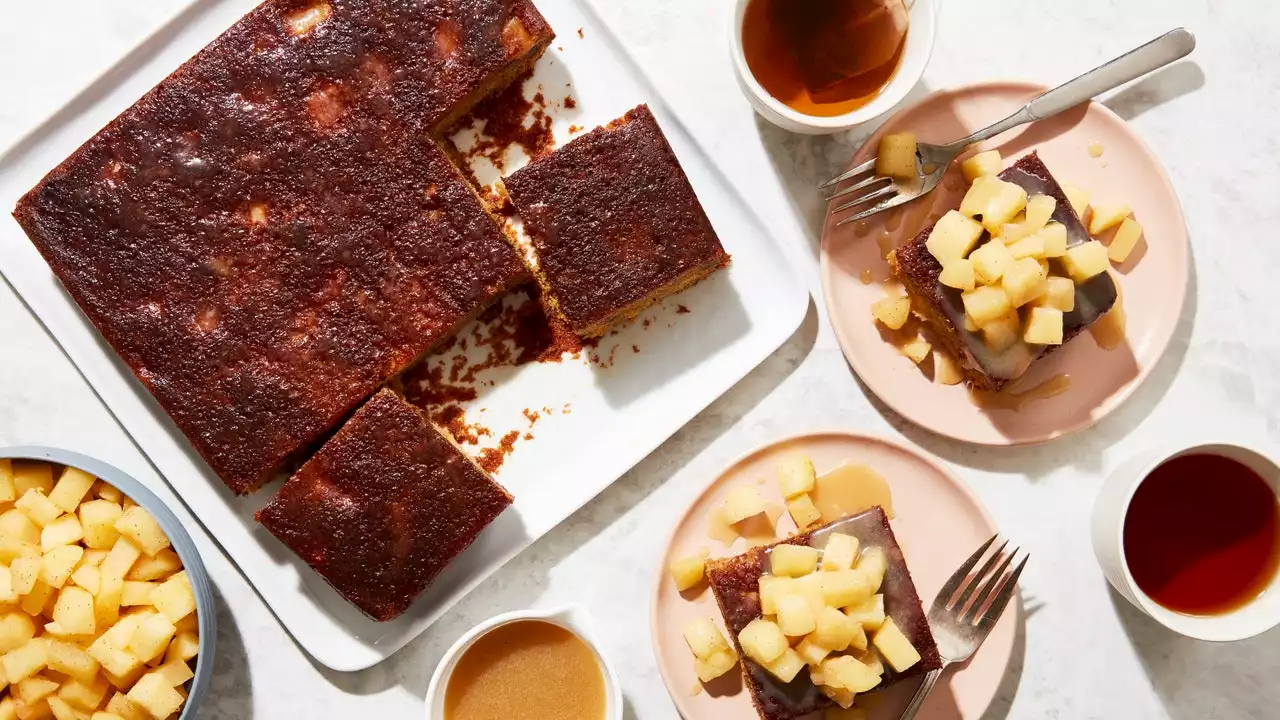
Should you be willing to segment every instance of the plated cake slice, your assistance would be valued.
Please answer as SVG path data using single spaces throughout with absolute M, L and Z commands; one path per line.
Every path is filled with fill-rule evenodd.
M 345 598 L 375 620 L 386 621 L 401 615 L 455 557 L 470 546 L 483 530 L 513 501 L 510 495 L 433 426 L 416 409 L 389 390 L 382 390 L 358 411 L 282 488 L 256 518 L 314 569 Z
M 658 124 L 646 105 L 640 105 L 619 119 L 578 138 L 551 154 L 538 158 L 503 181 L 522 219 L 537 257 L 536 271 L 549 310 L 564 319 L 576 334 L 587 339 L 601 335 L 612 324 L 634 316 L 653 303 L 690 286 L 730 262 L 714 230 Z
M 1117 288 L 1111 276 L 1103 270 L 1084 277 L 1072 262 L 1078 249 L 1099 250 L 1105 266 L 1105 249 L 1093 242 L 1064 191 L 1034 151 L 995 176 L 1022 189 L 1023 198 L 1041 196 L 1053 200 L 1047 228 L 1060 223 L 1059 235 L 1065 231 L 1065 252 L 1050 251 L 1035 258 L 1043 270 L 1034 290 L 1006 293 L 1014 298 L 1004 314 L 988 322 L 976 323 L 971 315 L 973 296 L 962 289 L 945 285 L 941 280 L 943 265 L 929 246 L 936 230 L 950 219 L 960 223 L 973 222 L 974 242 L 983 231 L 978 221 L 955 217 L 969 212 L 953 212 L 922 232 L 906 245 L 890 253 L 888 259 L 895 275 L 905 286 L 915 312 L 925 320 L 936 337 L 959 363 L 969 384 L 976 389 L 996 391 L 1025 374 L 1032 364 L 1100 320 L 1117 301 Z M 986 255 L 1012 266 L 1014 256 L 1024 251 L 995 236 L 966 254 L 971 259 Z M 1030 342 L 1039 337 L 1027 334 L 1030 317 L 1038 310 L 1060 324 L 1061 332 L 1046 342 Z M 1008 244 L 1011 253 L 1007 257 L 983 250 L 983 244 Z M 1013 274 L 994 282 L 979 292 L 1009 285 Z M 1071 282 L 1060 297 L 1050 291 L 1054 282 Z
M 883 673 L 878 682 L 872 677 L 864 691 L 878 689 L 941 667 L 941 660 L 916 588 L 883 509 L 877 507 L 768 546 L 755 548 L 735 557 L 707 561 L 706 573 L 727 628 L 741 656 L 744 683 L 762 720 L 793 720 L 834 705 L 832 688 L 814 683 L 812 656 L 799 655 L 804 666 L 787 682 L 752 658 L 752 650 L 742 645 L 743 630 L 766 617 L 766 610 L 773 610 L 782 629 L 786 629 L 780 597 L 795 591 L 810 601 L 811 610 L 824 612 L 805 585 L 805 576 L 782 581 L 797 584 L 791 589 L 762 591 L 761 579 L 781 572 L 776 549 L 783 546 L 828 548 L 828 542 L 837 535 L 857 538 L 858 568 L 883 561 L 883 579 L 875 595 L 842 613 L 864 625 L 863 648 L 857 648 L 859 659 L 850 654 L 848 662 L 878 664 Z M 919 657 L 911 666 L 895 670 L 893 663 L 880 657 L 881 632 L 891 623 Z M 789 652 L 809 653 L 804 644 L 815 639 L 812 635 Z M 859 613 L 860 608 L 882 607 L 877 618 L 869 618 L 877 612 Z M 819 586 L 827 573 L 816 570 L 806 577 L 818 579 Z M 839 655 L 820 652 L 827 661 Z M 866 567 L 866 574 L 876 574 L 879 570 Z M 865 560 L 873 553 L 878 557 L 873 562 Z
M 359 403 L 524 275 L 519 259 L 467 183 L 432 140 L 432 134 L 535 62 L 553 35 L 529 0 L 318 0 L 266 0 L 207 46 L 72 154 L 20 200 L 13 214 L 76 303 L 218 475 L 236 494 L 252 491 L 303 455 Z

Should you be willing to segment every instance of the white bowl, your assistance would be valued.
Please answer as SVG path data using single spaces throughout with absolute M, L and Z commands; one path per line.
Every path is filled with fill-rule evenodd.
M 1095 553 L 1108 581 L 1130 603 L 1167 628 L 1185 636 L 1208 641 L 1229 642 L 1256 636 L 1280 624 L 1280 574 L 1273 578 L 1270 586 L 1255 600 L 1226 614 L 1210 616 L 1196 616 L 1179 613 L 1161 606 L 1137 586 L 1124 555 L 1123 528 L 1129 505 L 1137 489 L 1150 473 L 1165 462 L 1179 456 L 1199 453 L 1220 455 L 1244 464 L 1260 476 L 1280 495 L 1280 468 L 1274 459 L 1276 454 L 1261 447 L 1238 442 L 1226 442 L 1185 444 L 1174 443 L 1151 449 L 1137 455 L 1120 465 L 1105 482 L 1096 499 L 1092 521 L 1092 539 Z
M 789 131 L 806 134 L 830 134 L 843 131 L 877 118 L 896 106 L 906 97 L 922 76 L 933 51 L 937 28 L 937 13 L 936 0 L 915 0 L 909 11 L 910 22 L 905 45 L 898 69 L 885 87 L 867 104 L 849 113 L 828 117 L 811 116 L 797 111 L 770 95 L 755 78 L 747 64 L 742 45 L 742 28 L 746 7 L 751 0 L 738 0 L 731 30 L 731 53 L 736 76 L 740 87 L 756 112 L 774 124 Z
M 604 679 L 606 704 L 603 720 L 623 720 L 623 703 L 620 680 L 608 660 L 600 653 L 594 640 L 594 634 L 590 618 L 585 609 L 574 604 L 547 610 L 529 610 L 512 612 L 494 617 L 478 625 L 464 635 L 446 652 L 431 679 L 425 699 L 428 720 L 445 720 L 445 695 L 451 675 L 463 654 L 479 638 L 499 626 L 522 620 L 539 620 L 563 627 L 578 636 L 594 653 Z

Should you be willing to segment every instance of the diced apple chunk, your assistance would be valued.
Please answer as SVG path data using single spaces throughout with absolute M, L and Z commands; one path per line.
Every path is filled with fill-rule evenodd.
M 685 625 L 682 629 L 682 633 L 691 650 L 696 657 L 707 658 L 722 650 L 731 649 L 727 640 L 721 632 L 712 618 L 708 617 L 701 617 Z
M 1056 209 L 1056 199 L 1051 196 L 1039 194 L 1029 197 L 1025 210 L 1026 218 L 1024 223 L 1038 231 L 1046 225 Z
M 763 665 L 772 661 L 782 654 L 790 646 L 787 638 L 774 622 L 761 618 L 757 618 L 751 622 L 739 633 L 738 640 L 744 654 L 753 660 Z
M 806 664 L 812 667 L 820 664 L 833 651 L 814 642 L 814 635 L 810 634 L 795 647 L 797 653 Z
M 862 552 L 856 568 L 866 574 L 872 593 L 878 592 L 883 582 L 884 576 L 887 570 L 887 558 L 883 549 L 878 547 L 869 547 Z
M 872 638 L 872 643 L 883 658 L 896 672 L 904 672 L 920 661 L 921 657 L 916 649 L 901 631 L 892 618 L 888 618 Z
M 934 376 L 937 383 L 948 386 L 959 385 L 964 379 L 964 372 L 960 365 L 951 352 L 944 348 L 939 350 L 934 357 Z
M 999 152 L 995 150 L 991 150 L 975 154 L 961 163 L 961 170 L 966 180 L 972 183 L 980 177 L 997 175 L 1002 170 L 1002 159 Z
M 1060 345 L 1063 341 L 1063 312 L 1054 308 L 1040 307 L 1032 307 L 1030 311 L 1023 337 L 1024 341 L 1031 344 L 1048 345 Z
M 731 648 L 718 652 L 707 658 L 695 658 L 694 662 L 695 672 L 701 683 L 707 683 L 730 672 L 737 665 L 738 659 L 736 654 Z
M 777 612 L 776 599 L 784 594 L 793 594 L 798 591 L 793 588 L 794 583 L 793 579 L 765 573 L 759 578 L 758 585 L 762 615 L 775 615 Z
M 909 179 L 916 176 L 916 162 L 917 142 L 914 134 L 910 132 L 888 134 L 882 137 L 879 143 L 875 170 L 876 174 L 898 179 Z
M 822 591 L 824 603 L 829 606 L 839 608 L 857 604 L 869 597 L 874 591 L 870 584 L 870 578 L 862 571 L 855 569 L 847 569 L 825 572 L 821 574 Z
M 83 555 L 84 549 L 78 545 L 68 545 L 53 548 L 43 555 L 40 576 L 40 580 L 54 588 L 62 588 Z
M 815 613 L 809 602 L 802 594 L 783 594 L 777 598 L 775 602 L 777 610 L 776 621 L 778 626 L 785 635 L 792 637 L 803 637 L 814 631 L 816 626 Z
M 902 328 L 910 318 L 911 303 L 907 296 L 886 296 L 872 303 L 872 316 L 891 330 L 897 330 Z
M 75 515 L 67 514 L 45 525 L 41 532 L 41 543 L 42 551 L 47 552 L 55 547 L 73 544 L 79 542 L 83 537 L 83 531 L 80 523 Z
M 11 569 L 11 580 L 14 592 L 20 595 L 26 595 L 31 591 L 39 577 L 41 562 L 38 558 L 17 558 L 12 561 Z
M 1131 209 L 1128 204 L 1121 203 L 1113 205 L 1101 206 L 1094 205 L 1088 228 L 1089 233 L 1095 236 L 1121 223 L 1123 219 L 1131 214 Z
M 830 571 L 847 570 L 853 568 L 858 555 L 859 541 L 857 537 L 839 532 L 833 532 L 828 537 L 822 553 L 821 567 L 822 571 Z
M 40 544 L 40 526 L 36 525 L 21 509 L 12 508 L 0 514 L 0 537 L 8 544 L 15 545 Z
M 97 676 L 100 665 L 83 649 L 74 643 L 57 640 L 51 640 L 48 649 L 48 667 L 52 670 L 62 673 L 85 683 L 92 683 Z
M 34 489 L 46 496 L 51 492 L 53 486 L 52 467 L 48 462 L 19 460 L 12 462 L 13 479 L 16 497 L 21 498 L 30 490 Z
M 976 178 L 961 202 L 959 212 L 963 215 L 970 218 L 980 215 L 985 211 L 992 197 L 998 192 L 1000 180 L 992 174 Z
M 1026 190 L 1015 184 L 998 180 L 999 184 L 995 192 L 988 202 L 982 213 L 982 225 L 990 232 L 998 233 L 1004 225 L 1010 222 L 1026 207 L 1028 199 Z
M 968 291 L 974 289 L 976 283 L 974 263 L 968 259 L 962 258 L 953 260 L 944 266 L 939 276 L 939 282 L 945 286 L 964 291 Z
M 1039 238 L 1044 253 L 1038 257 L 1051 258 L 1061 257 L 1066 254 L 1067 244 L 1067 235 L 1066 226 L 1060 223 L 1050 223 L 1033 236 Z
M 1122 221 L 1108 248 L 1108 257 L 1114 263 L 1119 264 L 1125 262 L 1137 245 L 1143 233 L 1143 228 L 1137 221 L 1126 217 Z
M 167 662 L 175 658 L 187 661 L 193 658 L 198 654 L 199 648 L 199 639 L 197 634 L 193 632 L 179 632 L 171 643 L 166 652 L 165 660 Z
M 25 513 L 36 525 L 43 527 L 56 519 L 62 514 L 62 510 L 55 505 L 39 489 L 30 489 L 15 502 L 15 507 Z
M 1026 258 L 1031 258 L 1038 259 L 1044 257 L 1046 252 L 1042 237 L 1038 234 L 1034 234 L 1019 241 L 1009 246 L 1008 248 L 1011 255 L 1015 260 Z
M 965 258 L 977 243 L 983 231 L 983 226 L 960 212 L 952 210 L 942 216 L 933 227 L 926 242 L 926 247 L 936 260 L 944 267 L 952 261 Z
M 928 357 L 932 349 L 931 343 L 922 337 L 918 336 L 911 339 L 899 346 L 899 351 L 916 365 L 918 365 Z
M 825 685 L 819 685 L 818 690 L 838 705 L 839 709 L 851 709 L 855 700 L 854 693 L 844 688 L 836 688 Z
M 822 662 L 821 669 L 826 685 L 847 690 L 855 694 L 869 691 L 879 685 L 881 678 L 870 671 L 868 667 L 851 656 L 844 655 L 830 658 Z
M 791 682 L 795 677 L 806 665 L 795 649 L 788 647 L 785 651 L 771 662 L 762 664 L 765 669 L 785 684 Z
M 1089 193 L 1081 188 L 1067 184 L 1062 184 L 1062 189 L 1076 215 L 1083 221 L 1085 215 L 1085 211 L 1089 206 Z
M 980 327 L 1003 317 L 1009 313 L 1013 308 L 1009 298 L 1004 289 L 998 286 L 983 286 L 962 294 L 962 299 L 966 313 Z
M 154 556 L 140 558 L 134 564 L 124 578 L 131 581 L 151 581 L 164 579 L 182 569 L 182 564 L 178 555 L 170 549 L 163 549 Z
M 1006 272 L 1001 284 L 1013 307 L 1017 308 L 1034 300 L 1047 292 L 1047 272 L 1037 259 L 1028 257 L 1015 261 Z
M 183 696 L 167 684 L 163 677 L 155 673 L 148 673 L 140 678 L 128 692 L 127 697 L 135 703 L 146 709 L 156 720 L 162 720 L 177 711 L 181 706 L 184 700 Z
M 49 640 L 45 638 L 32 638 L 22 645 L 0 656 L 0 666 L 3 670 L 5 678 L 12 684 L 17 683 L 35 674 L 47 666 Z
M 157 521 L 142 506 L 135 506 L 126 510 L 116 522 L 115 527 L 120 533 L 134 541 L 147 555 L 152 556 L 161 550 L 170 546 L 170 541 Z
M 0 458 L 0 503 L 5 503 L 12 502 L 18 497 L 14 483 L 14 473 L 12 460 L 8 458 Z
M 13 694 L 27 704 L 33 704 L 50 695 L 58 689 L 59 683 L 39 675 L 35 675 L 12 685 Z
M 99 499 L 87 502 L 81 505 L 79 509 L 80 522 L 83 528 L 85 545 L 90 548 L 101 549 L 110 549 L 120 534 L 115 528 L 115 524 L 120 518 L 123 512 L 120 506 L 108 501 Z
M 172 687 L 177 687 L 182 685 L 195 676 L 190 667 L 185 661 L 178 658 L 169 659 L 167 656 L 165 662 L 157 668 L 156 672 L 163 676 Z
M 997 241 L 990 241 L 972 252 L 969 258 L 972 261 L 977 279 L 987 285 L 995 284 L 1014 260 L 1009 248 L 1004 243 Z
M 6 653 L 24 645 L 35 636 L 35 625 L 30 616 L 21 612 L 11 612 L 0 617 L 0 654 Z
M 94 598 L 90 593 L 82 588 L 73 586 L 67 586 L 59 594 L 53 612 L 53 620 L 70 634 L 75 635 L 95 635 Z
M 846 614 L 852 619 L 860 623 L 865 630 L 869 631 L 878 629 L 883 623 L 885 619 L 884 598 L 883 594 L 875 594 L 858 604 L 846 608 Z
M 813 465 L 810 459 L 801 455 L 791 455 L 784 459 L 777 467 L 780 488 L 785 499 L 789 499 L 812 491 L 815 483 L 816 473 Z
M 788 512 L 798 528 L 802 530 L 822 520 L 821 512 L 817 509 L 809 495 L 802 494 L 788 500 L 786 504 Z
M 73 514 L 96 480 L 92 475 L 73 467 L 65 467 L 57 482 L 48 495 L 49 499 L 64 512 Z
M 743 485 L 733 488 L 726 497 L 722 507 L 722 514 L 725 521 L 731 523 L 735 523 L 765 512 L 765 504 L 758 490 L 752 486 Z
M 1072 280 L 1078 285 L 1107 270 L 1110 266 L 1110 261 L 1107 255 L 1107 247 L 1096 241 L 1091 241 L 1074 246 L 1068 249 L 1062 259 L 1063 265 Z
M 705 569 L 705 561 L 709 554 L 704 548 L 699 552 L 689 556 L 678 558 L 670 563 L 669 569 L 678 591 L 682 592 L 698 585 L 703 580 Z
M 99 567 L 104 578 L 110 577 L 122 580 L 141 555 L 141 550 L 133 541 L 126 537 L 118 537 L 108 554 L 102 561 Z
M 1046 293 L 1032 302 L 1032 306 L 1053 308 L 1066 313 L 1073 311 L 1075 304 L 1075 285 L 1070 279 L 1052 276 L 1047 279 L 1047 289 Z
M 851 645 L 856 635 L 863 635 L 862 641 L 865 645 L 865 634 L 860 624 L 852 620 L 839 610 L 832 607 L 825 607 L 817 614 L 815 631 L 809 636 L 816 644 L 836 652 L 843 651 Z
M 813 573 L 820 558 L 820 550 L 807 546 L 783 543 L 775 546 L 769 552 L 770 569 L 772 574 L 786 577 L 799 577 Z

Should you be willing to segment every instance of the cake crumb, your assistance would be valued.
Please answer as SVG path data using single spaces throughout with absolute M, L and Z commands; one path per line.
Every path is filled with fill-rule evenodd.
M 577 34 L 580 39 L 584 39 L 584 28 L 580 26 L 577 30 Z
M 532 159 L 550 153 L 555 145 L 551 119 L 546 112 L 546 102 L 541 90 L 531 99 L 524 98 L 524 84 L 533 76 L 531 70 L 521 75 L 505 89 L 483 100 L 456 125 L 461 128 L 475 127 L 483 123 L 483 131 L 472 148 L 465 152 L 457 151 L 464 161 L 462 165 L 469 168 L 471 160 L 484 157 L 502 174 L 506 169 L 505 158 L 508 148 L 518 146 Z M 532 118 L 529 126 L 525 125 L 526 118 Z M 471 179 L 474 184 L 474 174 Z
M 573 96 L 566 96 L 563 101 L 563 107 L 567 109 L 576 109 L 577 103 Z
M 510 431 L 503 436 L 496 447 L 482 449 L 477 462 L 483 469 L 492 474 L 501 468 L 507 457 L 511 454 L 515 443 L 521 436 L 520 431 Z
M 691 312 L 690 309 L 682 304 L 679 304 L 676 309 L 677 314 L 688 314 Z
M 638 354 L 639 354 L 640 350 L 638 346 L 633 344 L 631 347 L 632 347 L 633 353 Z
M 575 124 L 571 124 L 568 128 L 569 135 L 576 134 L 582 131 L 583 129 L 582 127 Z

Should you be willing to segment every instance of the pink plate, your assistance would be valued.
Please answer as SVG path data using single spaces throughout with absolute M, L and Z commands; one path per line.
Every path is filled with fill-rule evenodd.
M 1070 380 L 1062 394 L 1026 403 L 1020 410 L 979 408 L 963 385 L 944 386 L 932 380 L 928 361 L 918 369 L 883 337 L 868 308 L 887 292 L 902 293 L 883 258 L 886 249 L 909 240 L 947 210 L 958 207 L 966 186 L 955 164 L 938 188 L 925 198 L 860 222 L 836 227 L 837 217 L 829 216 L 823 233 L 821 257 L 822 280 L 829 317 L 848 362 L 866 385 L 896 412 L 922 427 L 957 440 L 986 445 L 1015 445 L 1046 441 L 1090 426 L 1117 407 L 1147 377 L 1167 347 L 1178 322 L 1186 290 L 1189 266 L 1187 233 L 1181 207 L 1167 175 L 1150 149 L 1120 118 L 1102 105 L 1091 103 L 989 140 L 980 149 L 998 149 L 1007 164 L 1035 149 L 1060 183 L 1083 187 L 1098 204 L 1127 202 L 1146 233 L 1130 259 L 1112 271 L 1120 287 L 1126 323 L 1123 341 L 1109 351 L 1101 348 L 1090 333 L 1084 333 L 1041 362 L 1009 389 L 1026 392 L 1064 375 Z M 966 135 L 1016 110 L 1044 88 L 1033 84 L 1001 82 L 936 92 L 890 119 L 857 153 L 852 164 L 862 163 L 874 152 L 882 133 L 910 130 L 923 142 L 944 143 Z
M 713 558 L 734 555 L 745 549 L 745 541 L 739 538 L 731 548 L 707 537 L 709 515 L 732 489 L 745 483 L 759 483 L 766 501 L 782 502 L 776 479 L 776 465 L 784 455 L 798 453 L 811 458 L 819 474 L 848 461 L 869 466 L 889 481 L 896 517 L 891 524 L 926 608 L 951 574 L 972 551 L 996 533 L 994 522 L 971 491 L 947 469 L 911 448 L 889 440 L 843 431 L 826 431 L 787 438 L 751 452 L 728 467 L 693 502 L 677 524 L 661 559 L 651 607 L 651 626 L 656 660 L 670 694 L 685 720 L 751 720 L 757 716 L 737 670 L 702 687 L 694 672 L 692 655 L 680 631 L 692 619 L 711 615 L 724 630 L 712 592 L 704 586 L 682 593 L 677 591 L 667 569 L 671 561 L 707 548 Z M 982 716 L 995 694 L 1011 660 L 1019 611 L 1014 602 L 969 664 L 948 670 L 926 704 L 920 717 L 938 720 L 975 720 Z M 870 697 L 871 720 L 897 719 L 919 683 L 908 682 Z M 784 512 L 776 531 L 781 538 L 794 532 L 796 526 Z

